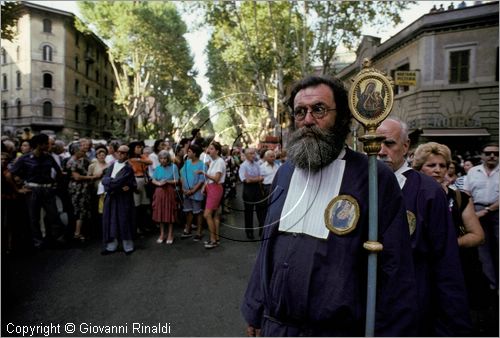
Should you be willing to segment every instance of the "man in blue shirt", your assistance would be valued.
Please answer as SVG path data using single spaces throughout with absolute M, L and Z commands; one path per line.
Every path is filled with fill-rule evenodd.
M 245 156 L 246 160 L 242 163 L 239 169 L 239 176 L 242 183 L 243 181 L 243 194 L 246 234 L 247 238 L 252 240 L 254 239 L 253 222 L 253 214 L 255 208 L 256 209 L 259 226 L 259 235 L 261 235 L 263 229 L 266 209 L 265 208 L 265 203 L 262 184 L 264 178 L 261 175 L 259 165 L 255 160 L 256 152 L 254 148 L 247 148 L 245 151 Z
M 64 226 L 59 218 L 56 203 L 56 182 L 52 175 L 53 169 L 57 177 L 61 177 L 62 174 L 59 166 L 54 159 L 48 152 L 49 148 L 49 137 L 45 134 L 37 134 L 30 141 L 33 151 L 26 154 L 21 157 L 16 161 L 11 169 L 11 174 L 20 178 L 24 181 L 24 187 L 18 191 L 26 194 L 33 244 L 35 248 L 40 249 L 47 244 L 51 244 L 54 240 L 61 244 L 64 244 Z M 46 235 L 44 239 L 40 227 L 40 216 L 41 208 L 44 209 L 47 215 L 48 224 L 46 224 Z

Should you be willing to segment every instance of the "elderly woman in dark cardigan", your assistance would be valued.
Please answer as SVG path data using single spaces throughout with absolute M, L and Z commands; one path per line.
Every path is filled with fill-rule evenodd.
M 135 232 L 134 215 L 135 211 L 133 195 L 136 188 L 136 181 L 134 175 L 133 169 L 127 161 L 129 148 L 123 145 L 118 148 L 118 160 L 114 162 L 112 166 L 107 169 L 102 180 L 106 195 L 104 203 L 103 222 L 103 240 L 104 248 L 101 253 L 104 255 L 112 253 L 116 251 L 118 247 L 118 240 L 122 241 L 123 250 L 127 255 L 131 254 L 134 250 L 133 236 Z

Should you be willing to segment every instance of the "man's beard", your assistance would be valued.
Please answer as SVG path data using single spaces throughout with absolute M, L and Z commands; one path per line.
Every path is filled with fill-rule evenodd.
M 337 158 L 344 146 L 344 139 L 333 130 L 323 130 L 316 126 L 310 127 L 303 127 L 293 132 L 290 136 L 287 149 L 287 156 L 296 167 L 314 172 L 316 172 L 333 162 Z

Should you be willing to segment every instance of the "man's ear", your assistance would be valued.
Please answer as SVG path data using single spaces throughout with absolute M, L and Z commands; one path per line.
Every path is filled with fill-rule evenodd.
M 408 138 L 403 144 L 404 152 L 404 156 L 407 156 L 410 146 L 410 139 Z

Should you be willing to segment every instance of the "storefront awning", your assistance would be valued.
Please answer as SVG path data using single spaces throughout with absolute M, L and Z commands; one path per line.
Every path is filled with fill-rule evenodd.
M 427 137 L 444 137 L 477 136 L 475 137 L 481 136 L 485 137 L 486 136 L 490 136 L 490 133 L 484 128 L 447 128 L 445 129 L 424 129 L 420 136 Z

